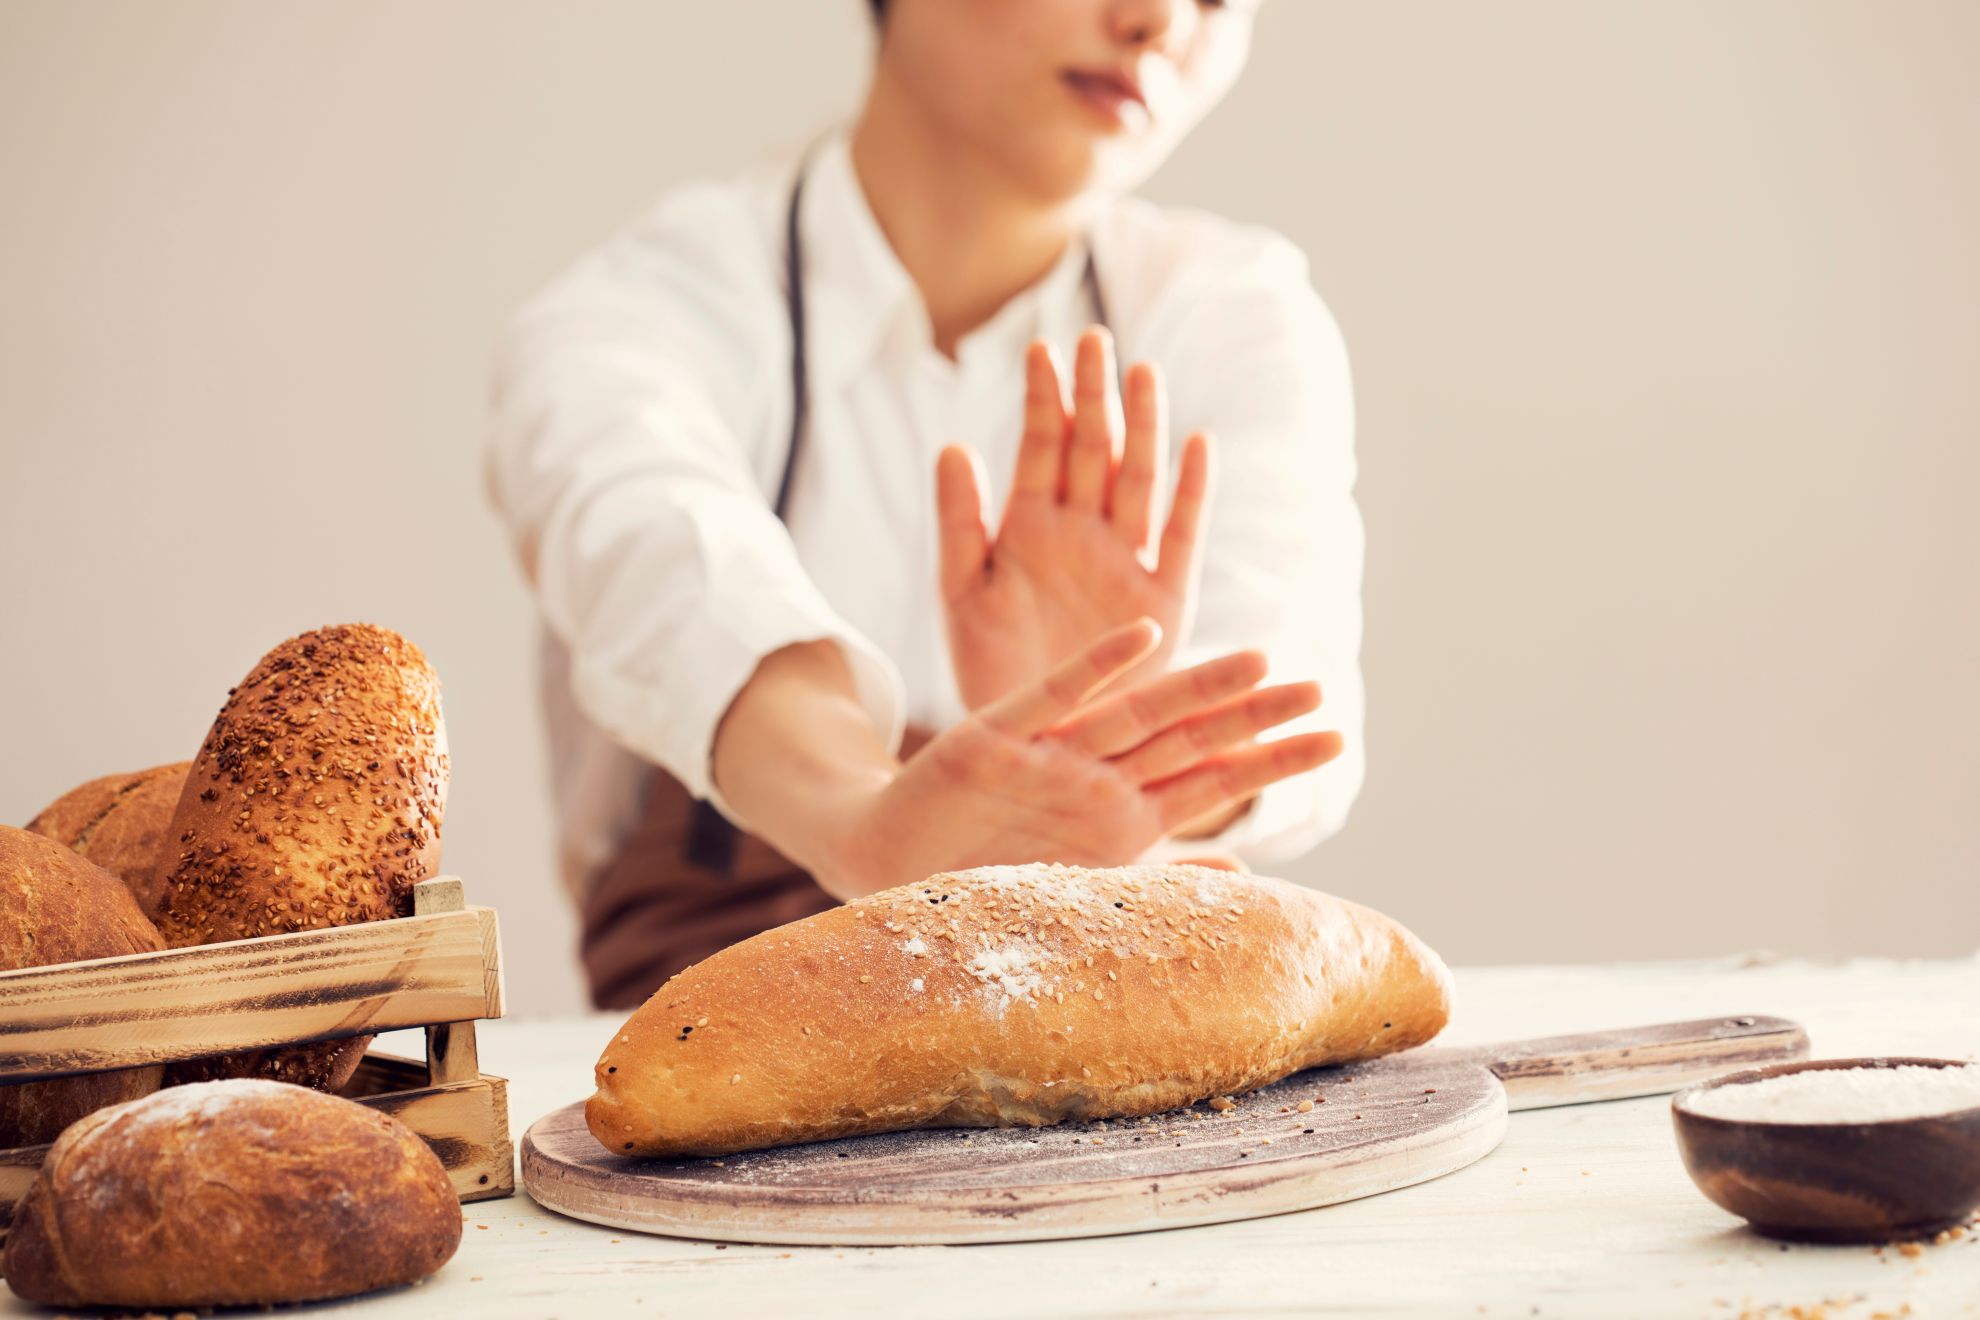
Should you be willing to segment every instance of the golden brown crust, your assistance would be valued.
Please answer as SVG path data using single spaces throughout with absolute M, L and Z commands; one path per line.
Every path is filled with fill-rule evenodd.
M 55 1306 L 186 1307 L 275 1304 L 346 1296 L 423 1279 L 449 1260 L 461 1238 L 461 1211 L 442 1165 L 420 1138 L 388 1115 L 336 1097 L 266 1081 L 238 1080 L 181 1087 L 95 1114 L 70 1128 L 55 1144 L 16 1213 L 5 1247 L 5 1272 L 10 1289 L 24 1298 Z
M 155 927 L 139 910 L 135 899 L 116 877 L 48 837 L 0 825 L 0 971 L 87 959 L 156 951 L 165 947 Z M 148 1094 L 159 1087 L 160 1068 L 151 1067 L 0 1086 L 0 1147 L 50 1142 L 67 1125 L 93 1110 Z
M 1449 1018 L 1450 978 L 1436 955 L 1402 927 L 1372 910 L 1280 881 L 1198 867 L 1079 868 L 1034 866 L 978 868 L 883 892 L 744 941 L 675 976 L 636 1012 L 600 1057 L 586 1123 L 607 1150 L 630 1155 L 712 1154 L 912 1127 L 1038 1125 L 1076 1118 L 1148 1114 L 1268 1083 L 1302 1068 L 1381 1055 L 1430 1040 Z
M 414 884 L 436 873 L 449 769 L 437 681 L 419 648 L 387 629 L 361 624 L 319 629 L 291 639 L 268 653 L 230 694 L 193 763 L 173 817 L 159 928 L 174 948 L 409 915 Z M 170 1080 L 253 1074 L 336 1090 L 347 1079 L 366 1043 L 358 1039 L 173 1067 Z
M 148 919 L 157 919 L 163 881 L 160 864 L 169 826 L 191 762 L 179 762 L 130 773 L 106 776 L 78 786 L 51 803 L 26 825 L 29 831 L 50 837 L 119 877 L 130 888 Z

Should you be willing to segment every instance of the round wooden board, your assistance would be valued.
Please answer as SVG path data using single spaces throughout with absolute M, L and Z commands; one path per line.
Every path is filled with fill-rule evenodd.
M 1332 1204 L 1423 1182 L 1468 1165 L 1496 1147 L 1505 1132 L 1508 1105 L 1502 1084 L 1485 1066 L 1455 1060 L 1409 1059 L 1311 1070 L 1235 1100 L 1235 1108 L 1220 1113 L 1203 1106 L 1148 1118 L 1028 1128 L 922 1130 L 779 1148 L 713 1159 L 633 1160 L 609 1153 L 587 1132 L 580 1103 L 543 1116 L 525 1134 L 520 1155 L 524 1187 L 539 1204 L 575 1218 L 619 1228 L 693 1238 L 768 1244 L 952 1244 L 1070 1238 L 1128 1233 L 1266 1216 Z

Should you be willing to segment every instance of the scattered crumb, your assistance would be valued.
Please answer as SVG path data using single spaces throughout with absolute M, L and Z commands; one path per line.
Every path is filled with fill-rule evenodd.
M 1852 1296 L 1839 1296 L 1804 1304 L 1772 1303 L 1755 1307 L 1749 1297 L 1743 1301 L 1738 1320 L 1843 1320 L 1842 1312 L 1850 1311 L 1867 1300 L 1867 1294 L 1857 1294 Z M 1911 1307 L 1907 1303 L 1897 1312 L 1876 1312 L 1872 1319 L 1880 1316 L 1888 1320 L 1896 1320 L 1911 1313 Z M 1734 1304 L 1728 1300 L 1718 1298 L 1713 1305 L 1729 1308 Z
M 1235 1108 L 1235 1101 L 1230 1096 L 1218 1096 L 1208 1102 L 1210 1108 L 1219 1112 L 1228 1112 Z
M 1918 1242 L 1903 1242 L 1898 1245 L 1898 1252 L 1907 1258 L 1917 1258 L 1923 1254 L 1923 1247 Z
M 1314 1102 L 1309 1099 L 1302 1099 L 1297 1106 L 1297 1111 L 1301 1113 L 1310 1113 L 1314 1108 Z

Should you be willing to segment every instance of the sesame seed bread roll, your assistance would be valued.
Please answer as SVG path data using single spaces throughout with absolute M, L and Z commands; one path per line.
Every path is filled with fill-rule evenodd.
M 102 777 L 74 788 L 44 808 L 25 828 L 51 838 L 118 876 L 130 888 L 146 918 L 156 920 L 163 891 L 159 863 L 190 763 L 178 762 L 141 771 Z
M 139 910 L 136 900 L 117 877 L 48 837 L 0 825 L 0 971 L 157 951 L 165 947 L 155 927 Z M 162 1070 L 156 1066 L 0 1085 L 0 1146 L 9 1147 L 50 1142 L 69 1124 L 96 1109 L 145 1095 L 159 1088 Z
M 199 750 L 173 817 L 158 927 L 170 945 L 180 947 L 409 916 L 413 885 L 437 873 L 449 767 L 437 680 L 420 649 L 390 630 L 360 623 L 307 632 L 271 650 L 230 694 Z M 256 1076 L 334 1090 L 349 1080 L 369 1037 L 173 1065 L 167 1083 L 229 1076 Z
M 587 1127 L 608 1151 L 633 1156 L 705 1155 L 920 1127 L 1040 1126 L 1076 1119 L 1146 1115 L 1260 1086 L 1310 1066 L 1371 1058 L 1430 1040 L 1448 1020 L 1451 981 L 1439 958 L 1410 933 L 1377 912 L 1281 881 L 1185 865 L 1094 870 L 1042 865 L 945 872 L 755 936 L 679 973 L 638 1009 L 600 1057 Z
M 240 1079 L 180 1087 L 96 1113 L 70 1127 L 53 1146 L 14 1215 L 3 1255 L 7 1284 L 19 1297 L 59 1307 L 182 1308 L 279 1304 L 346 1296 L 419 1280 L 441 1267 L 459 1246 L 463 1217 L 443 1166 L 426 1144 L 397 1119 L 347 1100 L 277 1083 Z

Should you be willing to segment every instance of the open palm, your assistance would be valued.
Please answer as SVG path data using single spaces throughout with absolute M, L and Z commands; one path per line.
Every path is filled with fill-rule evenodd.
M 1337 733 L 1299 734 L 1260 744 L 1255 738 L 1318 707 L 1321 693 L 1311 681 L 1258 688 L 1267 668 L 1263 654 L 1244 650 L 1126 688 L 1120 682 L 1159 644 L 1159 629 L 1145 619 L 1105 632 L 1058 665 L 938 735 L 845 821 L 832 892 L 850 895 L 917 880 L 935 872 L 985 864 L 1053 861 L 1093 866 L 1124 865 L 1208 813 L 1246 799 L 1272 783 L 1307 771 L 1339 754 L 1341 739 Z
M 1126 680 L 1163 669 L 1190 629 L 1201 566 L 1201 527 L 1212 479 L 1209 437 L 1193 434 L 1185 446 L 1169 514 L 1157 537 L 1153 506 L 1157 483 L 1167 469 L 1167 424 L 1162 382 L 1155 367 L 1140 363 L 1127 374 L 1125 409 L 1116 382 L 1111 339 L 1098 327 L 1083 335 L 1077 351 L 1072 408 L 1067 407 L 1059 364 L 1048 346 L 1035 342 L 1027 354 L 1025 428 L 1001 525 L 993 535 L 986 522 L 986 482 L 979 457 L 960 444 L 944 450 L 937 468 L 937 499 L 941 528 L 941 586 L 954 669 L 963 701 L 974 711 L 1036 680 L 1108 629 L 1142 617 L 1160 624 L 1162 643 Z

